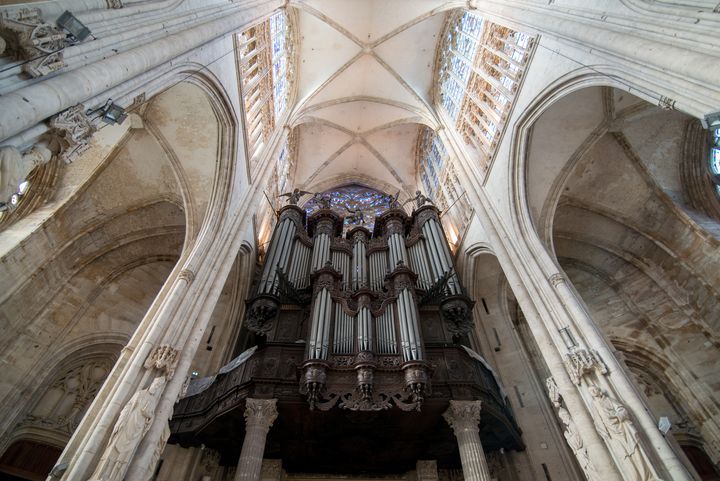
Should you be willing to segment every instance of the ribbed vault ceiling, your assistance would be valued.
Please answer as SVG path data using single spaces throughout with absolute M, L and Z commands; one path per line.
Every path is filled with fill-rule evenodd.
M 415 184 L 415 146 L 419 126 L 423 124 L 435 128 L 438 124 L 430 101 L 436 50 L 445 19 L 444 0 L 305 0 L 290 3 L 298 12 L 299 53 L 298 66 L 298 103 L 292 115 L 292 124 L 297 127 L 298 141 L 296 183 L 307 189 L 336 180 L 340 183 L 355 180 L 373 180 L 376 185 L 412 191 Z

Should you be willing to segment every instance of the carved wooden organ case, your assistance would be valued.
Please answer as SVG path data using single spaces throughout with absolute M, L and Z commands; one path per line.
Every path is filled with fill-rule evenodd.
M 376 219 L 373 233 L 361 226 L 344 231 L 343 218 L 331 209 L 320 209 L 308 218 L 305 211 L 293 204 L 282 207 L 256 286 L 255 295 L 246 301 L 245 326 L 264 340 L 209 378 L 195 380 L 174 411 L 172 441 L 193 445 L 201 442 L 213 446 L 213 429 L 227 430 L 218 420 L 242 404 L 243 397 L 277 397 L 281 419 L 287 411 L 283 425 L 288 427 L 281 444 L 292 445 L 293 422 L 307 430 L 309 425 L 298 419 L 302 403 L 306 412 L 385 412 L 384 427 L 398 422 L 398 429 L 416 441 L 426 435 L 435 442 L 444 436 L 455 446 L 446 424 L 436 422 L 450 399 L 483 399 L 486 431 L 482 436 L 485 447 L 519 449 L 523 444 L 501 387 L 484 359 L 463 345 L 473 325 L 473 301 L 466 295 L 456 273 L 435 206 L 421 206 L 409 216 L 402 209 L 390 208 Z M 293 449 L 282 449 L 283 462 L 307 463 L 314 455 L 312 451 L 302 452 L 312 434 L 305 432 Z M 421 423 L 392 417 L 393 412 L 415 413 L 433 423 L 435 434 Z M 417 452 L 417 459 L 430 455 L 441 460 L 440 455 Z M 388 464 L 398 461 L 390 447 Z M 373 454 L 378 467 L 383 461 Z M 332 462 L 332 457 L 323 457 L 322 462 Z

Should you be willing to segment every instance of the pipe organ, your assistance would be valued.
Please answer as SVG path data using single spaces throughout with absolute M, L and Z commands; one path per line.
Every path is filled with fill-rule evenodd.
M 468 331 L 472 325 L 471 314 L 473 303 L 462 291 L 435 207 L 431 205 L 422 206 L 409 217 L 402 209 L 389 209 L 377 218 L 373 233 L 363 227 L 354 227 L 343 234 L 343 219 L 331 209 L 321 209 L 308 218 L 303 210 L 292 204 L 281 209 L 279 220 L 271 241 L 256 296 L 248 305 L 248 327 L 262 336 L 270 333 L 283 303 L 309 302 L 305 341 L 306 349 L 300 390 L 307 398 L 311 408 L 328 409 L 332 405 L 356 409 L 387 409 L 391 402 L 419 409 L 428 386 L 431 370 L 425 355 L 421 322 L 421 305 L 437 305 L 442 318 L 447 323 L 448 342 Z M 375 382 L 375 369 L 394 369 L 406 382 L 403 392 L 390 392 L 383 382 Z M 356 365 L 356 386 L 335 386 L 333 371 L 337 365 Z
M 360 460 L 373 458 L 373 469 L 395 469 L 399 464 L 413 466 L 416 459 L 435 459 L 448 466 L 457 463 L 457 455 L 423 451 L 451 434 L 437 419 L 448 408 L 450 399 L 483 400 L 483 423 L 490 425 L 482 444 L 488 449 L 522 449 L 522 443 L 499 382 L 480 355 L 467 348 L 467 334 L 473 327 L 473 302 L 465 293 L 455 270 L 435 206 L 422 205 L 410 214 L 393 207 L 376 216 L 373 232 L 362 226 L 346 226 L 343 217 L 325 205 L 310 215 L 294 204 L 282 208 L 252 297 L 246 301 L 245 327 L 254 333 L 258 345 L 242 354 L 212 377 L 191 381 L 187 396 L 178 402 L 172 423 L 173 441 L 191 445 L 205 444 L 226 453 L 233 449 L 235 419 L 241 418 L 244 398 L 277 398 L 282 427 L 269 433 L 278 437 L 267 446 L 279 446 L 280 452 L 270 453 L 270 457 L 281 457 L 286 467 L 301 471 L 320 463 L 332 472 L 369 468 Z M 353 461 L 325 443 L 320 450 L 312 448 L 325 439 L 344 437 L 352 427 L 342 413 L 369 416 L 357 426 L 368 426 L 364 435 L 374 436 L 372 454 Z M 399 455 L 392 445 L 415 446 Z M 396 417 L 397 410 L 412 413 Z M 378 412 L 385 413 L 382 418 L 371 417 Z

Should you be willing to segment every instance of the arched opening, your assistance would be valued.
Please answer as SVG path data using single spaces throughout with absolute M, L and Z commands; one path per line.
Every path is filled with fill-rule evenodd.
M 707 181 L 706 159 L 688 155 L 687 126 L 695 121 L 684 114 L 656 106 L 612 87 L 587 87 L 563 96 L 543 111 L 528 134 L 525 170 L 527 205 L 538 236 L 584 302 L 594 322 L 606 337 L 623 341 L 630 340 L 667 360 L 668 364 L 676 367 L 678 378 L 695 393 L 694 398 L 677 399 L 702 439 L 702 451 L 717 463 L 719 457 L 716 421 L 710 413 L 717 402 L 718 340 L 715 334 L 719 294 L 716 266 L 719 260 L 716 222 L 698 207 L 679 166 L 700 161 Z M 672 408 L 645 397 L 645 402 L 656 421 L 663 416 L 672 417 Z M 684 456 L 678 444 L 670 442 L 688 467 L 694 460 Z M 708 149 L 704 135 L 702 147 Z M 698 472 L 706 468 L 694 466 Z

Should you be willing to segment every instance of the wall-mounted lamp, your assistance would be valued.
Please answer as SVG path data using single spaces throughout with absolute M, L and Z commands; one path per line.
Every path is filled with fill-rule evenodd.
M 569 329 L 569 327 L 564 327 L 560 329 L 559 328 L 559 332 L 563 341 L 568 349 L 572 349 L 578 346 L 578 345 L 572 334 Z
M 56 21 L 57 26 L 67 31 L 76 41 L 81 42 L 91 35 L 91 31 L 70 12 L 66 10 Z

